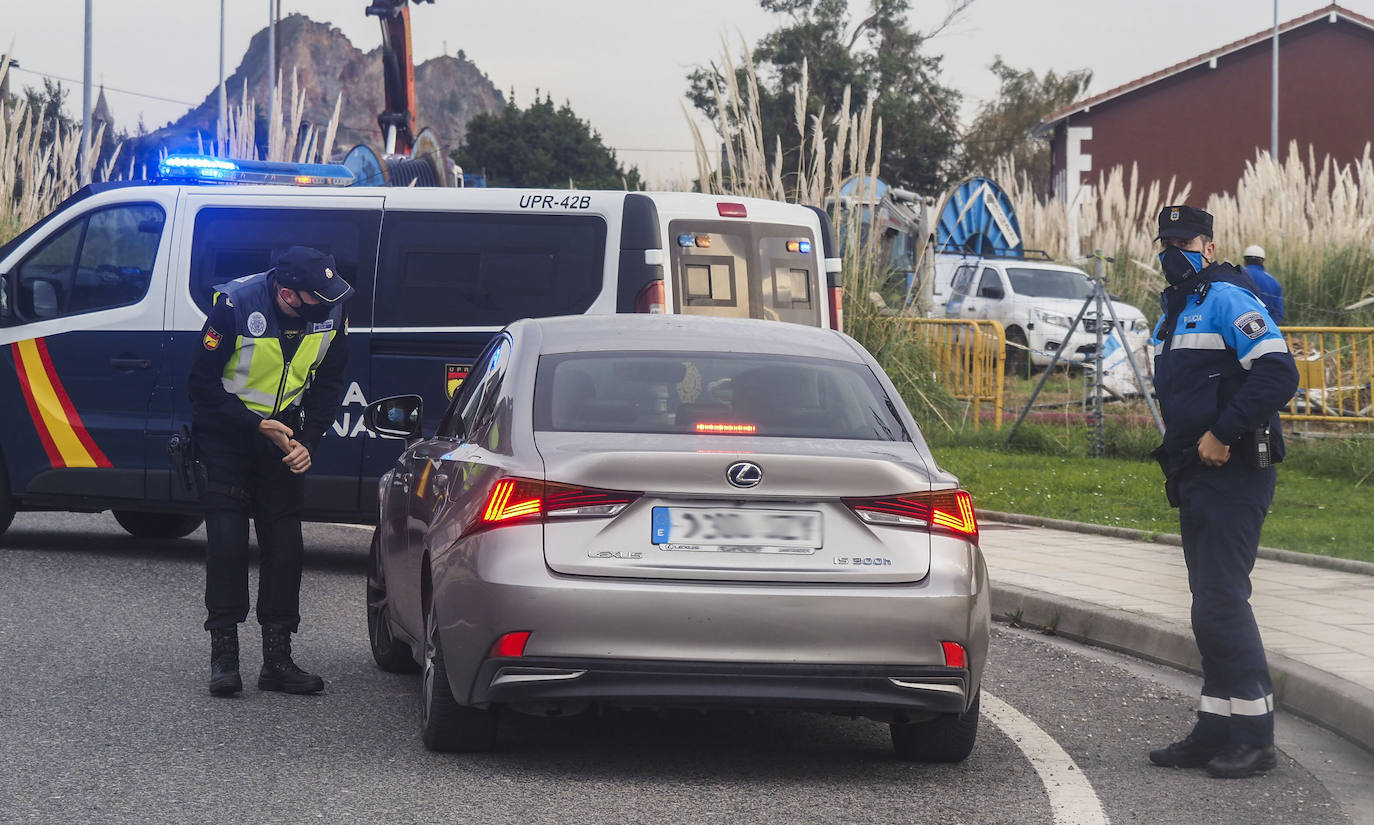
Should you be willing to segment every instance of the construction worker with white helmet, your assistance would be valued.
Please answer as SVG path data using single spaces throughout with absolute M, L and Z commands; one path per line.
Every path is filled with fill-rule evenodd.
M 1264 269 L 1265 251 L 1261 246 L 1253 244 L 1245 248 L 1243 255 L 1246 272 L 1259 288 L 1261 300 L 1275 323 L 1284 323 L 1285 311 L 1282 287 L 1276 279 Z

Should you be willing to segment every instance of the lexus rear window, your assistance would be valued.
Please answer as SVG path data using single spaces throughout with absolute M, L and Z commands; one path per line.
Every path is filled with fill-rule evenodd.
M 386 327 L 502 326 L 520 318 L 584 313 L 600 295 L 604 286 L 606 225 L 600 216 L 575 215 L 482 214 L 458 212 L 391 212 L 385 216 L 382 237 L 382 269 L 391 279 L 388 289 L 377 292 L 375 324 Z
M 585 352 L 541 357 L 536 374 L 535 429 L 543 431 L 731 435 L 899 441 L 909 439 L 875 376 L 865 365 L 827 359 L 724 353 Z

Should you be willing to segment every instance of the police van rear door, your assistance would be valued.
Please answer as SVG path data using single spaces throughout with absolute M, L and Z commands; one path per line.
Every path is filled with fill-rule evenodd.
M 348 359 L 343 390 L 343 403 L 330 430 L 324 436 L 306 479 L 305 516 L 310 519 L 352 521 L 374 518 L 376 514 L 361 502 L 360 487 L 375 488 L 375 478 L 361 480 L 362 442 L 372 437 L 361 425 L 362 399 L 370 395 L 369 336 L 353 332 L 370 327 L 383 199 L 376 190 L 300 189 L 287 187 L 231 185 L 190 189 L 184 197 L 180 227 L 188 235 L 179 244 L 181 277 L 169 297 L 170 382 L 166 388 L 167 412 L 159 423 L 164 444 L 168 433 L 192 419 L 185 383 L 210 304 L 213 285 L 269 269 L 275 255 L 291 245 L 313 246 L 334 256 L 340 273 L 357 290 L 348 303 Z M 169 475 L 163 479 L 164 489 L 176 490 Z
M 424 433 L 433 433 L 452 396 L 491 337 L 505 325 L 520 318 L 616 312 L 618 247 L 624 192 L 499 189 L 446 190 L 414 188 L 387 190 L 374 317 L 371 328 L 371 400 L 401 393 L 420 393 L 424 399 Z M 397 442 L 367 441 L 364 458 L 365 474 L 374 478 L 389 469 L 401 450 Z
M 661 218 L 666 222 L 670 283 L 667 288 L 669 311 L 679 313 L 778 320 L 814 326 L 830 326 L 824 244 L 815 214 L 805 206 L 757 199 L 675 193 L 650 193 L 658 204 Z

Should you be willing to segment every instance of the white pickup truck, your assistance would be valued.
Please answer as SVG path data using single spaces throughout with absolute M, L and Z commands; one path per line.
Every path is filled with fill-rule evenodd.
M 998 320 L 1003 325 L 1007 340 L 1006 374 L 1026 374 L 1028 362 L 1039 367 L 1047 366 L 1057 351 L 1063 351 L 1060 359 L 1079 363 L 1092 356 L 1097 340 L 1098 315 L 1091 305 L 1074 334 L 1066 340 L 1070 325 L 1092 292 L 1092 283 L 1081 269 L 1045 260 L 937 255 L 932 314 L 950 318 Z M 1139 351 L 1151 332 L 1141 310 L 1118 300 L 1112 300 L 1116 315 L 1124 327 L 1124 342 L 1134 351 Z M 1102 320 L 1104 335 L 1111 332 L 1112 319 L 1109 312 Z

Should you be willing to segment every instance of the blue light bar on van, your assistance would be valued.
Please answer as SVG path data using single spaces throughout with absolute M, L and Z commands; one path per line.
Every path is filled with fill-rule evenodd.
M 202 155 L 169 155 L 159 163 L 159 179 L 201 182 L 282 184 L 304 186 L 348 186 L 353 184 L 355 178 L 350 170 L 340 164 L 320 164 L 273 162 L 221 158 Z

